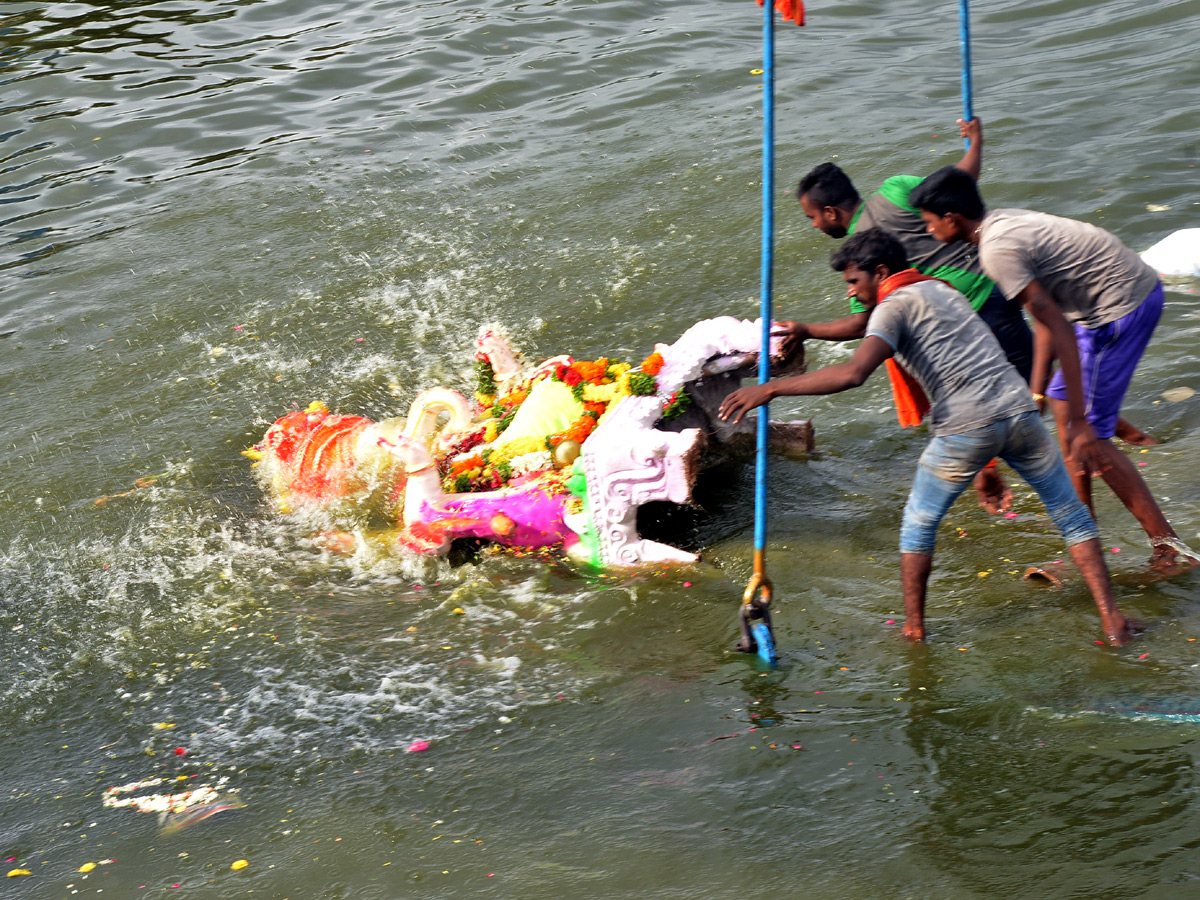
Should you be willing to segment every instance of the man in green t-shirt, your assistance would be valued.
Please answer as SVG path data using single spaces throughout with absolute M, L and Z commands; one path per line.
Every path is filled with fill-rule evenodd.
M 888 178 L 875 193 L 864 201 L 845 172 L 833 163 L 823 163 L 803 177 L 796 193 L 805 213 L 815 227 L 836 240 L 874 226 L 898 238 L 913 266 L 924 274 L 944 280 L 961 292 L 994 332 L 1009 360 L 1027 380 L 1032 362 L 1032 336 L 1018 305 L 1009 303 L 982 270 L 975 250 L 943 244 L 930 237 L 918 210 L 909 203 L 909 194 L 924 178 L 920 176 L 901 175 Z M 851 315 L 825 324 L 784 323 L 791 344 L 808 338 L 846 340 L 861 338 L 867 315 L 861 305 L 851 299 Z M 983 142 L 981 122 L 977 118 L 959 123 L 962 135 L 969 140 L 969 147 L 956 167 L 977 180 L 980 173 Z

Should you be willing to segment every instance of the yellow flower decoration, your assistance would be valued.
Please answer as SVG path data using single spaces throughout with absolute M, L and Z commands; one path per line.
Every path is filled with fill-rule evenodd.
M 617 399 L 621 396 L 621 382 L 603 385 L 598 385 L 588 384 L 583 387 L 583 397 L 585 401 L 597 403 L 610 403 Z

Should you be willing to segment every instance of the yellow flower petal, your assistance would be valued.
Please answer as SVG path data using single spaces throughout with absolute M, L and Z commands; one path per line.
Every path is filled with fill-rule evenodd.
M 92 871 L 96 868 L 96 864 L 92 862 L 88 862 L 79 867 L 78 872 L 85 873 Z
M 239 870 L 248 866 L 249 864 L 247 860 L 243 859 L 235 860 L 231 865 L 231 870 Z
M 14 877 L 21 876 L 32 875 L 32 871 L 25 869 L 18 869 L 9 870 L 6 877 Z

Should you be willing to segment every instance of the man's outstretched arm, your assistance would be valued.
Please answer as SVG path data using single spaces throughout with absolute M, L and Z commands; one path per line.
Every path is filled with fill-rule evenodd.
M 892 347 L 880 337 L 873 335 L 866 338 L 847 362 L 823 368 L 816 371 L 739 389 L 726 397 L 718 412 L 722 420 L 732 420 L 736 425 L 747 412 L 779 396 L 812 395 L 830 394 L 857 387 L 864 383 L 873 371 L 894 354 Z
M 792 321 L 777 322 L 775 334 L 783 336 L 781 350 L 785 358 L 791 358 L 805 340 L 812 339 L 831 341 L 843 341 L 860 339 L 864 334 L 870 314 L 864 311 L 835 320 L 819 323 L 804 323 Z

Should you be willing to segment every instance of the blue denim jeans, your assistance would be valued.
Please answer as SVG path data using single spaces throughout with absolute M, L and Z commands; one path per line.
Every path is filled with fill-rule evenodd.
M 1038 412 L 1030 411 L 965 433 L 934 437 L 923 452 L 904 511 L 900 541 L 901 552 L 933 555 L 938 525 L 953 502 L 972 482 L 976 474 L 993 458 L 1000 457 L 1034 488 L 1070 547 L 1099 536 L 1089 510 L 1078 498 L 1057 445 L 1042 422 Z

